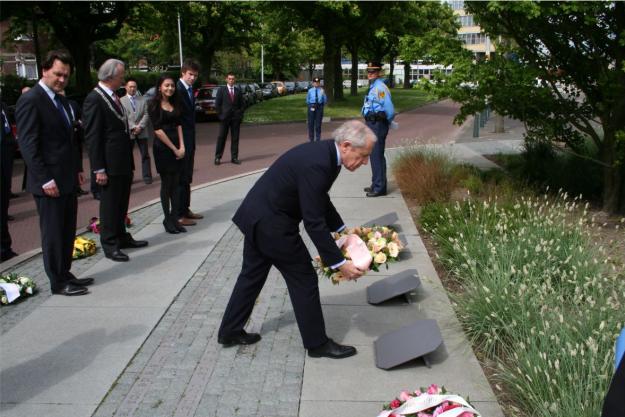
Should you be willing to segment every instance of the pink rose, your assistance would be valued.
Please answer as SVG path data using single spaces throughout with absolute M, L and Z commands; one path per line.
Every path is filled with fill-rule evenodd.
M 401 404 L 400 400 L 396 399 L 395 398 L 392 402 L 391 400 L 390 407 L 393 409 L 397 408 L 401 406 Z
M 417 396 L 417 397 L 421 395 L 423 393 L 418 389 L 414 391 L 415 396 Z
M 401 392 L 399 396 L 399 400 L 403 402 L 407 401 L 412 397 L 409 392 L 404 390 L 404 391 Z
M 428 386 L 427 393 L 431 395 L 435 395 L 439 393 L 439 387 L 435 384 L 431 384 L 429 388 Z
M 474 417 L 474 414 L 470 412 L 466 411 L 467 412 L 464 412 L 457 417 Z

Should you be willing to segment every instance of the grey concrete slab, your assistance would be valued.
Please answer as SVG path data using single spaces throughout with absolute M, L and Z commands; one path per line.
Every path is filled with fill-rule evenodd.
M 471 401 L 483 401 L 496 402 L 494 395 L 480 369 L 471 369 L 478 363 L 469 363 L 458 360 L 445 360 L 427 368 L 420 359 L 387 371 L 375 368 L 373 346 L 358 346 L 358 354 L 352 357 L 340 360 L 331 360 L 320 358 L 307 358 L 305 364 L 301 401 L 317 401 L 324 402 L 349 400 L 354 401 L 377 401 L 381 404 L 404 389 L 413 389 L 434 383 L 445 386 L 448 391 L 471 397 Z M 445 346 L 452 344 L 452 348 L 455 353 L 460 353 L 461 347 L 446 341 Z M 465 350 L 471 352 L 471 346 L 463 342 L 456 342 L 463 344 Z M 354 416 L 360 415 L 352 412 L 343 415 Z M 348 380 L 345 376 L 352 376 Z
M 2 359 L 0 374 L 0 402 L 4 403 L 93 404 L 99 403 L 117 377 L 162 315 L 162 308 L 70 308 L 50 307 L 44 304 L 3 336 L 2 345 Z
M 86 416 L 91 416 L 97 404 L 90 404 L 86 405 L 76 404 L 57 404 L 59 403 L 49 404 L 45 403 L 39 404 L 22 403 L 20 404 L 0 404 L 0 415 L 3 417 L 63 417 Z
M 180 255 L 165 257 L 146 254 L 133 256 L 131 261 L 126 263 L 115 263 L 107 259 L 102 260 L 83 275 L 95 278 L 95 284 L 89 287 L 91 294 L 79 297 L 54 296 L 45 304 L 49 306 L 72 307 L 159 307 L 163 309 L 167 308 L 172 300 L 203 261 L 205 256 L 196 254 L 186 255 L 182 250 Z

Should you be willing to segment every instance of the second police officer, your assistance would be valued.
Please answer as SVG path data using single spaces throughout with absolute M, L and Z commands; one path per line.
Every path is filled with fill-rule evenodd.
M 320 87 L 320 79 L 316 76 L 313 80 L 313 87 L 308 90 L 306 101 L 308 109 L 308 127 L 309 141 L 318 141 L 320 140 L 324 106 L 327 101 L 327 98 L 323 88 Z
M 364 189 L 366 193 L 367 197 L 375 197 L 387 195 L 386 159 L 384 154 L 385 150 L 385 142 L 389 127 L 395 115 L 394 107 L 391 99 L 391 95 L 388 88 L 380 77 L 382 66 L 380 62 L 369 62 L 367 68 L 368 79 L 370 84 L 368 93 L 365 97 L 362 109 L 362 114 L 368 127 L 372 129 L 376 136 L 378 137 L 370 157 L 372 176 L 371 186 Z

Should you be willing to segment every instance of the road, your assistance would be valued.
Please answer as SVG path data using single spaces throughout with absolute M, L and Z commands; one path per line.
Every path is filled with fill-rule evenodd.
M 193 186 L 268 167 L 277 157 L 290 148 L 308 140 L 306 123 L 289 123 L 258 125 L 242 125 L 240 134 L 239 157 L 243 165 L 236 165 L 229 163 L 229 139 L 226 145 L 227 148 L 220 166 L 214 166 L 213 161 L 218 129 L 218 122 L 207 122 L 197 124 L 197 144 Z M 416 143 L 446 143 L 454 141 L 460 129 L 451 123 L 460 106 L 450 101 L 442 101 L 399 114 L 396 119 L 399 124 L 398 130 L 391 130 L 387 139 L 387 147 L 405 146 Z M 10 202 L 9 214 L 16 218 L 8 223 L 13 242 L 13 250 L 20 254 L 40 247 L 40 237 L 37 212 L 32 196 L 25 192 L 20 192 L 24 167 L 23 160 L 16 160 L 14 170 L 12 188 L 19 196 Z M 159 197 L 160 181 L 153 166 L 154 182 L 149 185 L 143 183 L 140 173 L 135 172 L 130 201 L 130 210 Z M 79 198 L 77 228 L 79 232 L 86 227 L 90 218 L 98 215 L 99 203 L 89 194 Z M 340 125 L 340 120 L 323 124 L 322 137 L 330 137 L 332 130 Z M 135 166 L 140 167 L 139 152 L 135 150 Z M 84 167 L 90 166 L 85 155 L 83 163 Z M 88 183 L 82 187 L 88 190 Z

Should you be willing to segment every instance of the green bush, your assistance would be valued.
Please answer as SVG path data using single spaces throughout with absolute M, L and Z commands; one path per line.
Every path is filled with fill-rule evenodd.
M 10 105 L 14 105 L 21 94 L 21 89 L 25 86 L 32 86 L 37 82 L 34 80 L 28 80 L 19 76 L 11 74 L 7 74 L 0 77 L 0 84 L 2 87 L 2 100 L 5 104 Z
M 545 417 L 595 416 L 600 414 L 601 405 L 612 375 L 613 343 L 623 324 L 621 307 L 625 301 L 625 282 L 612 271 L 604 251 L 593 244 L 585 211 L 563 194 L 555 200 L 545 196 L 507 200 L 470 201 L 428 205 L 422 210 L 421 223 L 433 236 L 437 244 L 441 261 L 463 287 L 463 291 L 453 296 L 461 320 L 470 338 L 492 359 L 498 362 L 497 378 L 506 385 L 514 403 L 527 415 Z

